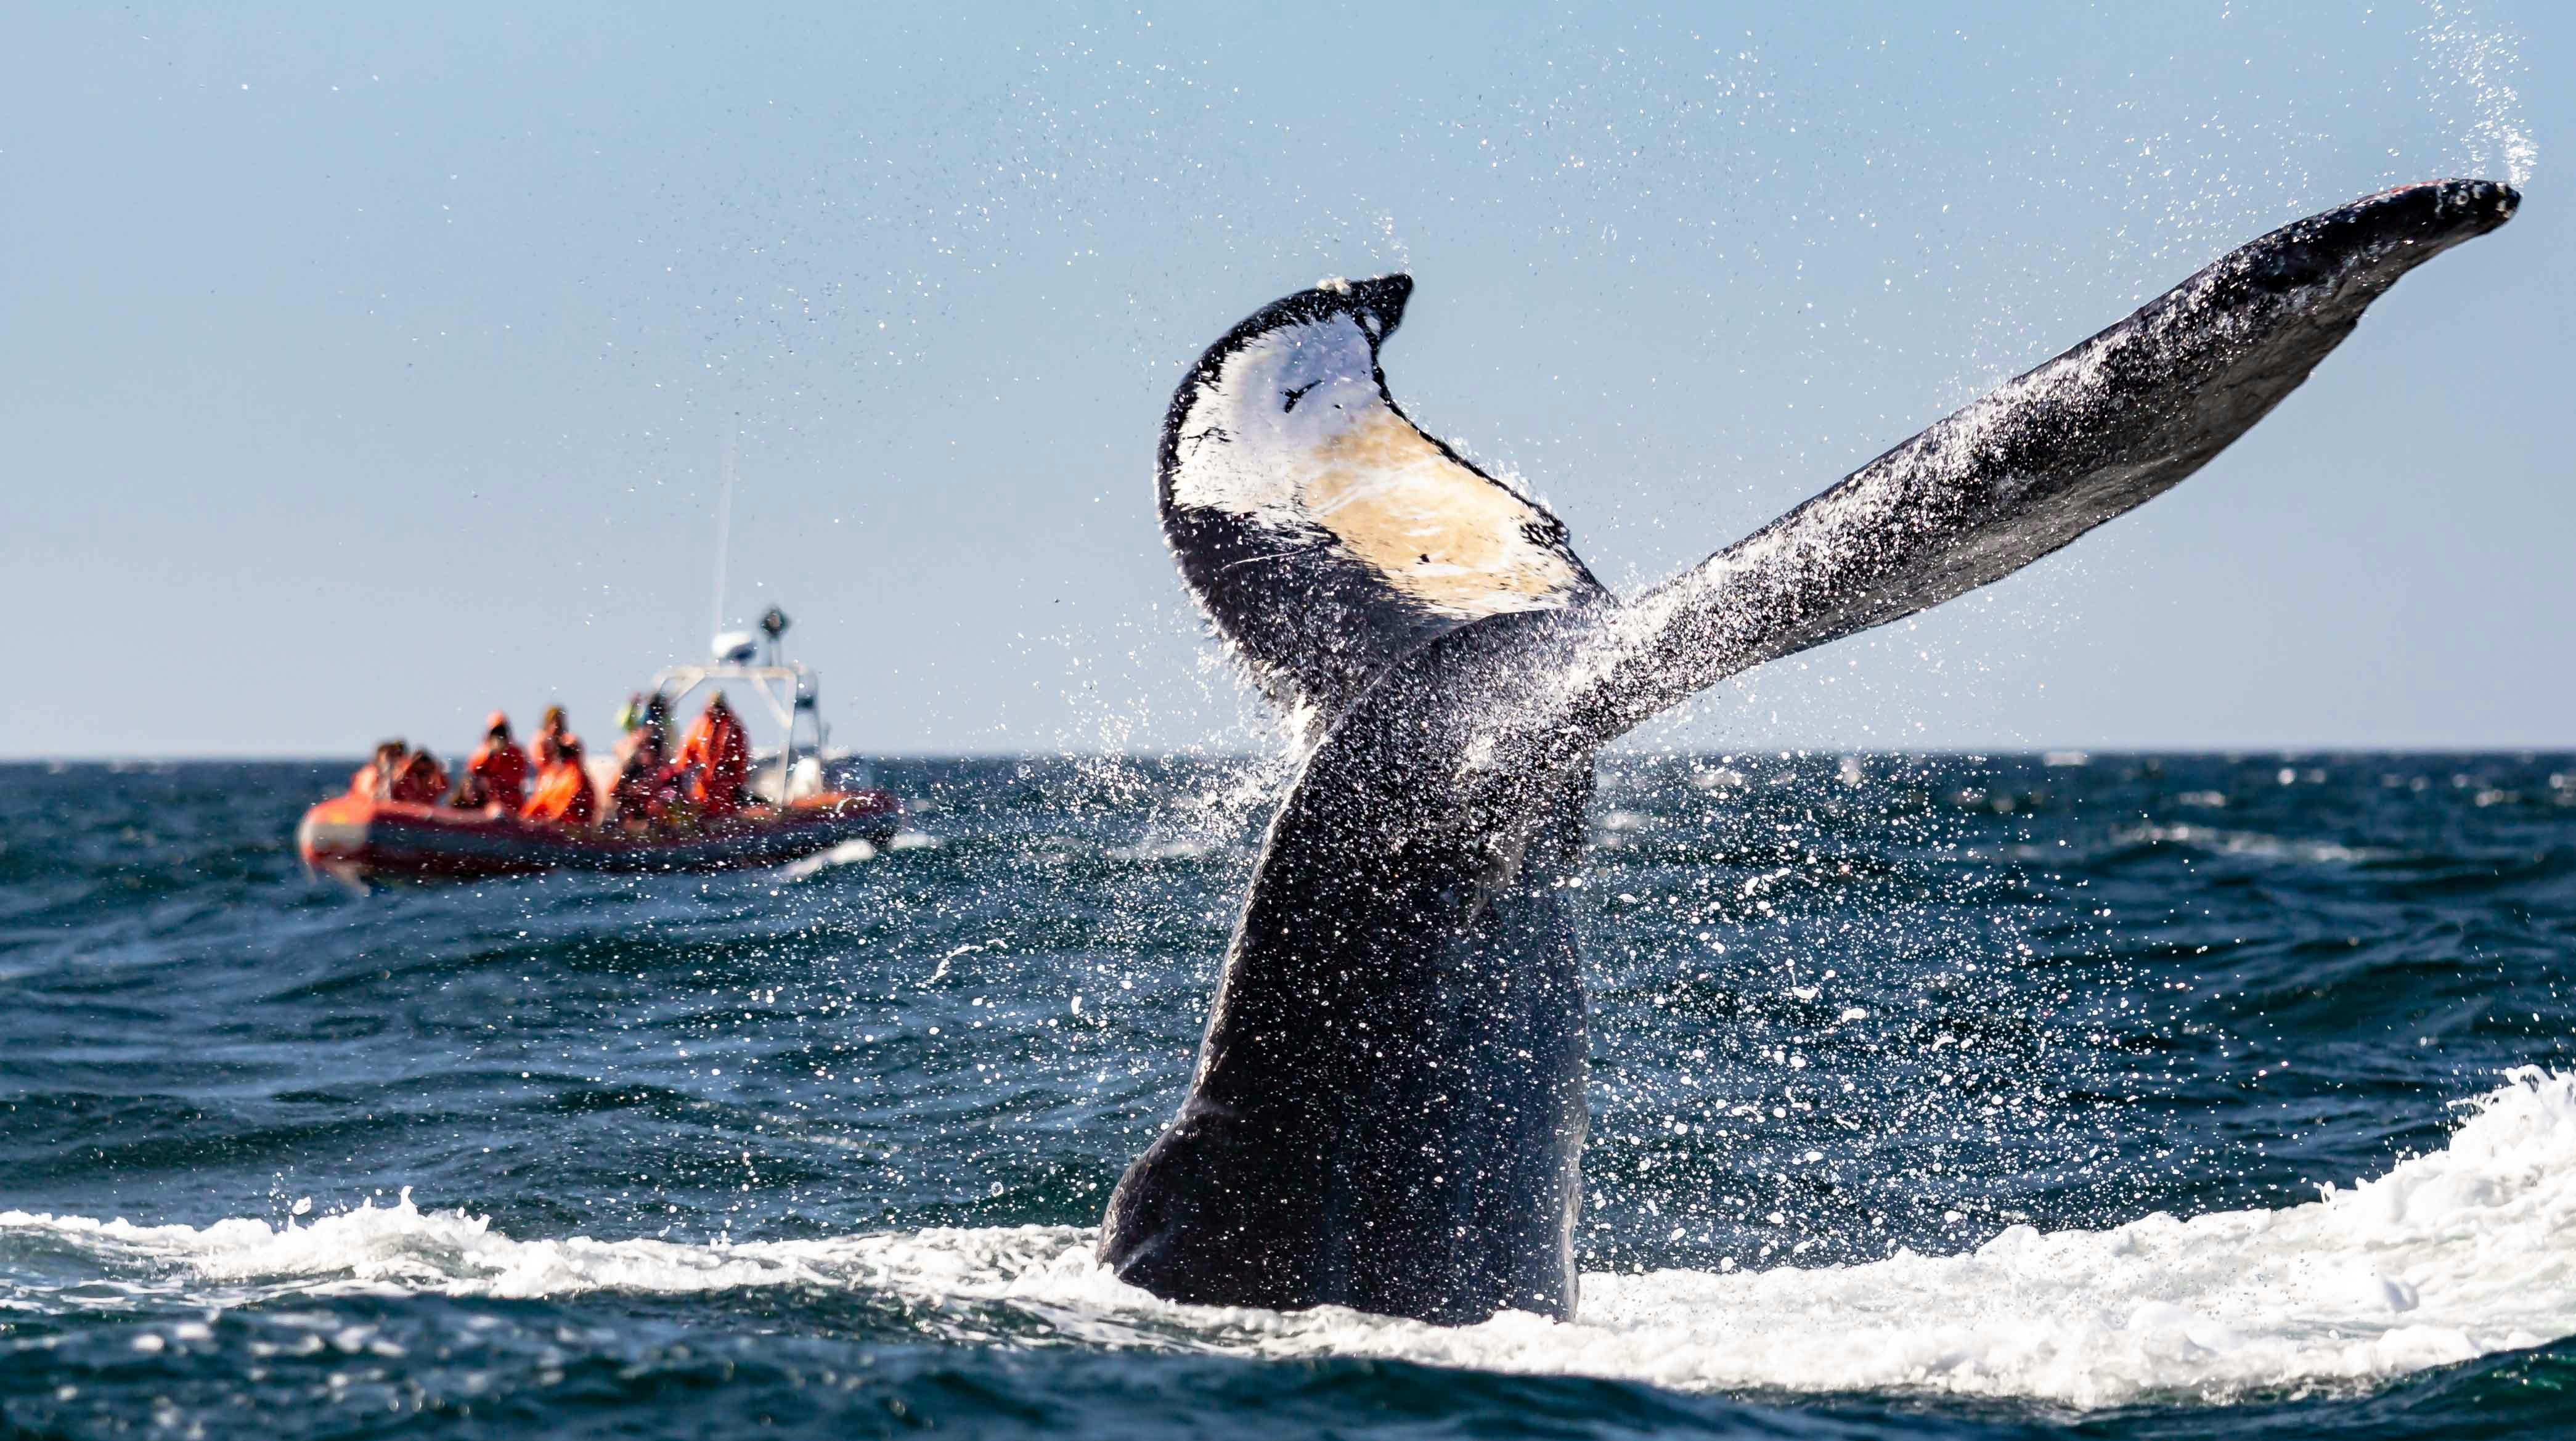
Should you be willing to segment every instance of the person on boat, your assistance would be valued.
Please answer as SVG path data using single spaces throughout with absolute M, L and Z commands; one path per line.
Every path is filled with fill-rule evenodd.
M 514 742 L 506 715 L 497 710 L 490 715 L 483 744 L 474 752 L 464 769 L 482 798 L 475 803 L 497 803 L 514 813 L 523 807 L 531 767 L 528 755 Z
M 425 749 L 411 751 L 403 757 L 387 789 L 385 799 L 399 803 L 435 805 L 444 800 L 449 788 L 449 776 L 432 753 Z
M 619 713 L 623 732 L 616 745 L 615 753 L 622 773 L 640 763 L 647 771 L 656 770 L 668 760 L 668 700 L 658 692 L 648 701 L 639 695 L 632 696 Z
M 611 824 L 629 827 L 650 821 L 654 771 L 639 766 L 635 755 L 630 753 L 620 762 L 620 768 L 610 786 L 606 801 L 607 818 Z
M 659 788 L 657 781 L 668 759 L 668 699 L 657 690 L 649 701 L 640 693 L 632 693 L 618 715 L 622 732 L 614 751 L 617 769 L 606 801 L 610 821 L 623 825 L 648 822 L 654 815 L 653 798 Z
M 371 799 L 385 799 L 389 794 L 392 781 L 408 745 L 402 740 L 394 739 L 380 743 L 370 760 L 352 773 L 350 793 L 355 796 Z
M 707 818 L 719 819 L 739 812 L 749 768 L 749 746 L 746 732 L 719 690 L 685 736 L 678 759 L 681 765 L 693 771 L 689 795 Z
M 661 760 L 667 760 L 671 745 L 671 697 L 657 690 L 646 702 L 641 730 L 649 739 L 655 753 Z
M 541 716 L 540 727 L 530 745 L 530 758 L 540 773 L 555 762 L 564 740 L 573 739 L 563 707 L 559 703 L 547 707 Z
M 555 760 L 541 769 L 534 790 L 519 813 L 525 819 L 546 823 L 583 827 L 592 824 L 597 814 L 596 798 L 584 765 L 581 743 L 578 738 L 565 733 L 556 741 Z

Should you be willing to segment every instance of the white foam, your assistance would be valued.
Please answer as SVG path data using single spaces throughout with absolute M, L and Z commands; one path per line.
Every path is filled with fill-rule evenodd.
M 860 863 L 874 859 L 878 853 L 876 846 L 865 838 L 852 838 L 819 853 L 789 862 L 781 868 L 783 876 L 790 880 L 801 880 L 839 866 Z
M 1110 859 L 1125 862 L 1150 862 L 1200 859 L 1225 849 L 1227 840 L 1211 835 L 1173 835 L 1139 841 L 1132 845 L 1110 848 L 1103 853 Z
M 511 1240 L 470 1215 L 367 1206 L 296 1227 L 233 1219 L 200 1229 L 0 1212 L 0 1261 L 35 1252 L 58 1279 L 69 1251 L 101 1272 L 53 1286 L 0 1281 L 0 1310 L 130 1305 L 150 1297 L 224 1305 L 294 1293 L 377 1288 L 494 1297 L 556 1297 L 602 1290 L 668 1294 L 782 1286 L 837 1288 L 904 1298 L 930 1317 L 958 1316 L 957 1339 L 990 1342 L 994 1331 L 963 1314 L 999 1305 L 1073 1340 L 1281 1357 L 1361 1354 L 1497 1370 L 1602 1375 L 1692 1390 L 1913 1391 L 2030 1398 L 2082 1407 L 2177 1399 L 2216 1401 L 2358 1384 L 2576 1334 L 2576 1078 L 2528 1070 L 2483 1099 L 2444 1150 L 2403 1162 L 2384 1177 L 2294 1208 L 2147 1219 L 2106 1231 L 2007 1230 L 1973 1253 L 1814 1269 L 1586 1276 L 1582 1321 L 1564 1326 L 1520 1314 L 1452 1330 L 1328 1309 L 1292 1314 L 1176 1307 L 1119 1284 L 1090 1261 L 1090 1232 L 1064 1227 L 962 1229 L 736 1245 L 637 1240 Z
M 2245 856 L 2260 859 L 2286 859 L 2316 864 L 2349 864 L 2396 858 L 2398 853 L 2386 850 L 2348 847 L 2335 842 L 2280 837 L 2257 832 L 2232 830 L 2187 824 L 2137 826 L 2113 834 L 2113 843 L 2123 845 L 2145 842 L 2193 847 L 2210 853 Z

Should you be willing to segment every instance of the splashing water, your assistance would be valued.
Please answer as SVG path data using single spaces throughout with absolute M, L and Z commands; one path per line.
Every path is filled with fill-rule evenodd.
M 1324 1309 L 1299 1315 L 1175 1306 L 1118 1283 L 1090 1258 L 1091 1232 L 1069 1227 L 946 1228 L 817 1240 L 691 1245 L 652 1240 L 514 1240 L 466 1213 L 366 1206 L 302 1225 L 234 1219 L 197 1229 L 0 1212 L 0 1248 L 78 1259 L 85 1279 L 67 1287 L 12 1277 L 11 1309 L 113 1311 L 149 1303 L 233 1307 L 358 1292 L 533 1300 L 607 1291 L 670 1296 L 779 1287 L 866 1294 L 901 1304 L 934 1334 L 970 1342 L 995 1330 L 994 1311 L 1017 1313 L 1024 1341 L 1194 1350 L 1272 1358 L 1362 1355 L 1495 1370 L 1604 1376 L 1690 1390 L 1832 1392 L 1905 1390 L 2038 1399 L 2087 1408 L 2176 1399 L 2209 1402 L 2375 1380 L 2576 1334 L 2576 1079 L 2530 1068 L 2483 1098 L 2446 1147 L 2306 1205 L 2177 1219 L 2159 1214 L 2107 1231 L 2006 1230 L 1973 1252 L 1817 1268 L 1586 1276 L 1582 1319 L 1566 1326 L 1515 1313 L 1457 1330 Z
M 2425 80 L 2428 101 L 2448 113 L 2451 124 L 2462 127 L 2468 173 L 2495 175 L 2518 187 L 2528 183 L 2538 152 L 2515 82 L 2525 73 L 2515 37 L 2508 31 L 2486 27 L 2459 0 L 2431 0 L 2428 22 L 2415 33 L 2429 65 Z
M 323 1433 L 392 1412 L 496 1415 L 535 1435 L 602 1415 L 679 1435 L 752 1428 L 761 1416 L 835 1416 L 865 1434 L 899 1405 L 952 1429 L 1137 1434 L 1139 1407 L 1176 1436 L 1257 1424 L 1281 1434 L 1347 1434 L 1396 1406 L 1462 1429 L 1562 1414 L 1575 1434 L 1646 1435 L 1699 1424 L 1833 1430 L 1857 1406 L 1874 1434 L 2026 1429 L 2080 1407 L 2086 1429 L 2258 1429 L 2282 1405 L 2303 1425 L 2430 1395 L 2435 1422 L 2545 1400 L 2576 1334 L 2576 1022 L 2562 962 L 2576 757 L 1929 759 L 1739 754 L 1605 763 L 1589 879 L 1595 1072 L 1576 1325 L 1512 1316 L 1453 1332 L 1353 1314 L 1193 1311 L 1118 1286 L 1089 1255 L 1106 1188 L 1179 1095 L 1276 768 L 1233 762 L 1023 760 L 881 766 L 942 841 L 788 876 L 589 878 L 353 896 L 303 880 L 279 846 L 303 793 L 346 767 L 25 768 L 0 787 L 0 836 L 52 836 L 45 853 L 0 849 L 15 944 L 0 974 L 0 1418 L 62 1434 L 292 1412 Z

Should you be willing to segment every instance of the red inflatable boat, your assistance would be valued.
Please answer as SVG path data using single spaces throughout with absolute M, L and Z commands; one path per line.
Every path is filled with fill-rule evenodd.
M 764 715 L 779 730 L 779 747 L 755 757 L 748 795 L 758 803 L 722 820 L 676 829 L 562 825 L 523 819 L 496 807 L 469 809 L 386 800 L 355 792 L 323 801 L 306 812 L 297 831 L 298 850 L 309 869 L 358 885 L 396 879 L 470 879 L 569 870 L 616 872 L 712 871 L 782 864 L 857 840 L 883 846 L 897 833 L 901 807 L 854 758 L 827 751 L 828 733 L 817 706 L 818 679 L 809 667 L 784 661 L 778 653 L 789 619 L 773 605 L 759 620 L 758 632 L 730 632 L 714 637 L 712 663 L 668 667 L 651 684 L 674 716 L 703 687 L 737 684 L 748 702 L 741 716 Z M 589 761 L 594 796 L 605 800 L 614 786 L 618 765 L 603 755 Z
M 895 798 L 881 791 L 829 792 L 803 797 L 782 808 L 757 808 L 687 833 L 644 833 L 593 827 L 574 828 L 527 821 L 493 810 L 463 810 L 345 795 L 318 803 L 305 814 L 297 834 L 299 852 L 310 869 L 358 885 L 397 879 L 469 879 L 568 870 L 619 872 L 708 871 L 780 864 L 858 839 L 882 845 L 896 833 L 901 810 Z

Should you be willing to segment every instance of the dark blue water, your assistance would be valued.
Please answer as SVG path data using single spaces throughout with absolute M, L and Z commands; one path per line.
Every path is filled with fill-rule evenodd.
M 1579 1324 L 1511 1318 L 1457 1334 L 1345 1315 L 1190 1312 L 1115 1287 L 1082 1259 L 1108 1186 L 1174 1107 L 1278 772 L 1245 764 L 1046 761 L 888 764 L 882 778 L 919 808 L 903 844 L 871 859 L 717 877 L 563 878 L 358 895 L 304 876 L 288 849 L 294 818 L 351 765 L 0 766 L 0 1434 L 699 1435 L 740 1432 L 1172 1435 L 2424 1436 L 2576 1434 L 2576 1098 L 2561 1069 L 2576 1031 L 2576 757 L 2550 756 L 1924 758 L 1771 756 L 1620 761 L 1606 767 L 1586 903 L 1597 1061 Z

